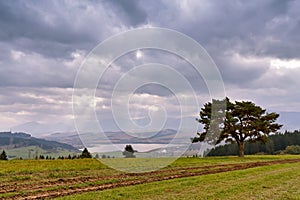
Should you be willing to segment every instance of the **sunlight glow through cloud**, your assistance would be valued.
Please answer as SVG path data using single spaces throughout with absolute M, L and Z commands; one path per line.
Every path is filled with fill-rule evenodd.
M 139 50 L 137 50 L 136 55 L 137 60 L 138 59 L 142 57 L 143 55 L 141 51 Z

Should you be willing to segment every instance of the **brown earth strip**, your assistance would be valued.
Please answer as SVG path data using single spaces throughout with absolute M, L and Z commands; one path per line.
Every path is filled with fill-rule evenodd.
M 63 178 L 41 182 L 17 185 L 17 183 L 12 183 L 8 185 L 1 185 L 0 193 L 16 192 L 21 191 L 27 191 L 23 195 L 17 194 L 5 199 L 40 199 L 51 198 L 86 192 L 96 191 L 109 189 L 119 187 L 148 183 L 156 181 L 161 181 L 170 179 L 204 175 L 239 170 L 261 166 L 264 166 L 278 164 L 291 163 L 300 162 L 300 159 L 289 159 L 285 160 L 279 160 L 262 162 L 230 164 L 223 164 L 208 166 L 192 167 L 182 168 L 184 167 L 167 169 L 151 172 L 132 174 L 122 174 L 105 177 L 85 177 Z M 57 187 L 47 191 L 43 190 L 46 188 L 50 188 L 52 187 Z M 78 186 L 78 184 L 84 184 L 89 183 L 88 185 Z M 97 184 L 97 181 L 105 181 L 102 183 Z

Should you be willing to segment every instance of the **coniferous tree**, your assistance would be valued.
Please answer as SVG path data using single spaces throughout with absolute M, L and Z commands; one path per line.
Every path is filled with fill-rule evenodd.
M 92 157 L 91 153 L 86 149 L 88 148 L 84 148 L 84 149 L 80 157 L 81 158 L 92 158 Z
M 247 101 L 235 101 L 234 103 L 230 102 L 229 98 L 222 100 L 213 100 L 212 102 L 206 103 L 200 112 L 200 118 L 196 120 L 200 123 L 204 124 L 204 132 L 198 133 L 198 136 L 192 139 L 192 142 L 203 142 L 203 141 L 214 144 L 218 144 L 222 141 L 234 143 L 237 143 L 239 157 L 244 157 L 245 141 L 254 142 L 258 141 L 267 142 L 268 136 L 270 133 L 274 133 L 283 126 L 276 123 L 275 122 L 280 115 L 273 112 L 268 114 L 265 110 L 251 102 Z
M 0 155 L 0 160 L 8 160 L 5 150 L 4 152 L 4 149 Z

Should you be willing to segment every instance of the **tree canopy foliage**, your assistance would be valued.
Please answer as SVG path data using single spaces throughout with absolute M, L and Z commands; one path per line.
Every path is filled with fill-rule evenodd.
M 287 146 L 284 152 L 284 153 L 289 154 L 300 154 L 300 146 L 298 145 L 290 145 L 292 146 Z
M 192 142 L 206 142 L 212 144 L 218 144 L 223 141 L 232 143 L 236 142 L 238 146 L 238 155 L 243 158 L 244 154 L 244 149 L 245 141 L 254 142 L 259 141 L 266 142 L 270 133 L 275 133 L 283 126 L 276 123 L 275 122 L 279 116 L 279 114 L 272 112 L 267 114 L 266 110 L 249 101 L 235 101 L 234 103 L 230 102 L 229 98 L 225 98 L 224 100 L 214 100 L 205 104 L 203 108 L 200 110 L 200 118 L 196 120 L 204 125 L 204 131 L 201 133 L 197 133 L 198 136 L 192 139 Z

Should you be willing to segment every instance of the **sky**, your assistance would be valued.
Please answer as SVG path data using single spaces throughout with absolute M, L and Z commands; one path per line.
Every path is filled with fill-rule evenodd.
M 157 27 L 171 29 L 182 33 L 194 39 L 205 49 L 215 63 L 223 79 L 226 95 L 232 100 L 250 100 L 272 112 L 289 113 L 297 114 L 300 110 L 300 33 L 300 1 L 261 1 L 257 0 L 249 1 L 228 0 L 224 1 L 172 0 L 143 1 L 139 0 L 124 1 L 120 0 L 80 1 L 20 1 L 0 1 L 0 131 L 20 130 L 23 124 L 39 126 L 36 132 L 59 131 L 74 131 L 74 117 L 72 107 L 72 99 L 73 87 L 77 72 L 87 56 L 97 45 L 114 35 L 138 28 Z M 204 103 L 211 100 L 202 77 L 196 76 L 191 65 L 178 56 L 158 50 L 142 49 L 127 54 L 114 61 L 99 82 L 95 104 L 97 115 L 105 130 L 116 130 L 116 128 L 111 110 L 112 91 L 119 78 L 134 66 L 151 62 L 156 62 L 172 66 L 187 78 L 195 91 L 199 102 Z M 134 121 L 142 126 L 149 124 L 149 111 L 154 116 L 167 113 L 168 118 L 166 128 L 176 128 L 181 118 L 190 119 L 194 124 L 200 108 L 197 110 L 185 107 L 179 109 L 177 96 L 191 94 L 183 89 L 174 94 L 167 88 L 156 85 L 144 85 L 136 90 L 130 99 L 129 112 Z M 181 110 L 186 111 L 183 116 Z

